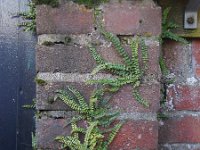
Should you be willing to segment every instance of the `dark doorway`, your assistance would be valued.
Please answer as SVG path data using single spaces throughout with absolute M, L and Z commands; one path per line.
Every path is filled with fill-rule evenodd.
M 35 86 L 34 82 L 35 70 L 35 50 L 36 39 L 31 33 L 27 33 L 23 32 L 23 30 L 18 28 L 17 25 L 20 21 L 20 18 L 11 18 L 18 12 L 22 12 L 28 9 L 27 2 L 28 4 L 28 0 L 0 0 L 0 150 L 31 150 L 31 133 L 34 129 L 34 125 L 33 110 L 26 110 L 21 107 L 25 104 L 31 103 L 33 98 L 35 97 Z

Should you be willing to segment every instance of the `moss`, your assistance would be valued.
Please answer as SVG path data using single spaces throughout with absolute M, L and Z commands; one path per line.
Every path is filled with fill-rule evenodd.
M 47 46 L 51 46 L 55 45 L 55 43 L 48 41 L 46 41 L 42 43 L 42 45 Z
M 40 5 L 44 4 L 49 5 L 53 7 L 58 7 L 59 3 L 59 1 L 57 0 L 33 0 L 33 1 L 36 5 Z
M 22 106 L 22 108 L 27 109 L 35 109 L 36 107 L 36 99 L 33 99 L 31 104 L 27 104 Z
M 65 45 L 69 44 L 72 40 L 70 37 L 65 37 L 64 45 L 65 43 Z
M 35 81 L 38 85 L 43 86 L 47 85 L 47 82 L 41 79 L 35 78 Z
M 35 113 L 35 117 L 34 115 L 35 119 L 41 119 L 42 118 L 42 114 L 41 111 L 36 111 Z

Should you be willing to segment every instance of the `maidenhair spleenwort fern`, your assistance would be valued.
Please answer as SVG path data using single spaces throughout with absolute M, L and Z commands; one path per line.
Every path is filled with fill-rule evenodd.
M 139 93 L 138 89 L 140 85 L 142 77 L 144 73 L 147 68 L 148 56 L 147 47 L 145 44 L 144 40 L 139 40 L 138 36 L 137 38 L 132 39 L 130 46 L 132 50 L 132 57 L 129 56 L 123 47 L 118 37 L 115 35 L 111 33 L 107 32 L 102 29 L 101 28 L 101 33 L 104 35 L 107 40 L 111 42 L 116 50 L 123 59 L 124 63 L 125 64 L 116 64 L 110 63 L 106 61 L 99 55 L 94 47 L 90 46 L 89 48 L 91 53 L 93 57 L 96 61 L 98 65 L 92 72 L 92 76 L 102 70 L 109 71 L 113 74 L 117 76 L 116 78 L 110 78 L 95 80 L 89 80 L 88 83 L 91 84 L 96 84 L 94 83 L 102 84 L 108 86 L 109 86 L 109 90 L 114 92 L 119 90 L 120 88 L 121 87 L 127 84 L 131 84 L 133 88 L 133 95 L 137 101 L 141 104 L 146 107 L 149 107 L 149 103 L 145 100 L 143 99 Z M 143 67 L 140 66 L 139 61 L 138 48 L 139 50 L 139 44 L 141 44 L 142 64 Z
M 165 10 L 164 8 L 162 19 L 162 32 L 161 39 L 169 39 L 174 40 L 178 42 L 180 42 L 186 44 L 188 43 L 187 40 L 186 40 L 178 35 L 172 32 L 172 30 L 177 28 L 180 27 L 176 24 L 172 22 L 168 22 L 168 18 L 169 14 L 171 8 L 166 8 Z
M 29 31 L 36 32 L 36 19 L 35 21 L 36 17 L 36 6 L 34 2 L 31 1 L 27 4 L 29 8 L 30 9 L 26 12 L 18 13 L 19 18 L 20 16 L 23 20 L 27 20 L 22 22 L 23 23 L 18 24 L 18 26 L 24 28 L 24 31 Z
M 103 89 L 94 91 L 90 97 L 89 102 L 89 104 L 87 103 L 85 98 L 80 94 L 80 92 L 75 89 L 69 86 L 68 90 L 64 91 L 61 90 L 57 91 L 57 95 L 55 96 L 55 100 L 59 99 L 61 100 L 72 109 L 78 113 L 78 115 L 73 117 L 70 123 L 68 124 L 71 124 L 72 131 L 70 136 L 59 136 L 55 139 L 59 142 L 62 143 L 62 148 L 64 149 L 69 148 L 72 150 L 107 150 L 110 144 L 121 127 L 123 123 L 117 123 L 113 128 L 113 124 L 119 114 L 118 112 L 113 112 L 109 109 L 108 104 L 108 100 L 103 99 L 104 91 Z M 87 124 L 85 127 L 79 127 L 79 122 L 82 122 L 80 121 L 85 121 L 83 122 Z M 84 135 L 84 139 L 80 139 L 80 135 Z

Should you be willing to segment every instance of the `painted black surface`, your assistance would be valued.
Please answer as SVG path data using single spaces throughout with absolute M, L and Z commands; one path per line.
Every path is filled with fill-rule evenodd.
M 35 96 L 35 85 L 33 81 L 35 74 L 35 53 L 34 46 L 35 48 L 36 38 L 30 33 L 24 33 L 21 28 L 20 30 L 17 26 L 21 19 L 11 17 L 18 12 L 23 11 L 27 9 L 26 3 L 27 5 L 28 0 L 0 0 L 0 150 L 31 150 L 31 132 L 33 131 L 34 127 L 33 111 L 22 108 L 22 105 L 33 102 L 31 101 Z

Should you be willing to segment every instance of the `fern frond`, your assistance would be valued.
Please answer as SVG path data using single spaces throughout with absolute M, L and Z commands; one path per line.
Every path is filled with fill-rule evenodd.
M 134 89 L 133 91 L 133 95 L 136 101 L 137 101 L 145 107 L 149 107 L 149 103 L 144 99 L 142 98 L 138 91 Z
M 97 97 L 91 97 L 90 100 L 89 104 L 90 110 L 90 111 L 94 111 L 96 107 L 96 104 L 98 100 Z
M 125 63 L 129 66 L 133 63 L 132 62 L 129 56 L 125 50 L 122 46 L 120 41 L 118 37 L 111 33 L 104 31 L 102 31 L 102 33 L 105 37 L 107 39 L 111 42 L 112 42 L 113 45 L 117 51 L 123 59 Z
M 89 143 L 89 149 L 91 150 L 95 150 L 97 145 L 103 140 L 104 137 L 101 133 L 100 135 L 97 131 L 97 133 L 93 134 L 93 137 L 92 135 Z
M 71 125 L 72 129 L 71 134 L 73 134 L 73 138 L 74 137 L 78 139 L 79 137 L 78 138 L 78 133 L 76 132 L 78 129 L 78 125 L 77 127 L 76 122 L 72 122 Z
M 164 9 L 162 19 L 162 24 L 165 24 L 163 25 L 167 24 L 168 16 L 171 9 L 169 6 L 168 8 Z
M 106 79 L 92 80 L 88 80 L 87 82 L 88 84 L 92 84 L 97 83 L 105 85 L 109 85 L 113 87 L 120 87 L 126 84 L 133 83 L 135 83 L 137 80 L 138 82 L 139 76 L 128 76 L 126 77 L 119 77 L 114 79 L 112 78 Z
M 98 65 L 92 72 L 91 74 L 93 75 L 97 73 L 102 70 L 116 71 L 117 73 L 119 71 L 124 72 L 128 71 L 128 69 L 125 65 L 119 64 L 106 63 L 104 64 Z
M 168 69 L 164 60 L 162 57 L 160 57 L 159 62 L 160 67 L 161 71 L 164 76 L 167 76 L 170 72 Z
M 80 133 L 85 134 L 86 132 L 87 131 L 83 128 L 77 127 L 78 128 L 74 128 L 71 133 L 72 134 L 76 133 Z M 77 138 L 79 137 L 77 136 L 76 136 Z
M 169 22 L 167 25 L 168 29 L 174 29 L 179 27 L 180 26 L 172 22 Z
M 73 122 L 77 122 L 81 120 L 84 120 L 85 118 L 85 116 L 76 115 L 78 116 L 75 116 L 71 119 L 72 120 L 68 122 L 64 125 L 67 126 L 69 125 Z
M 36 20 L 35 22 L 36 16 L 36 7 L 35 3 L 30 1 L 28 4 L 29 10 L 26 12 L 22 12 L 18 13 L 17 17 L 20 17 L 25 20 L 26 21 L 24 21 L 19 24 L 18 23 L 18 27 L 22 27 L 24 30 L 25 31 L 30 31 L 35 32 L 36 30 Z
M 81 108 L 86 111 L 87 110 L 89 109 L 88 104 L 87 104 L 85 99 L 84 98 L 80 93 L 79 91 L 72 87 L 68 87 L 69 90 L 74 94 L 77 99 L 79 103 Z
M 92 132 L 94 129 L 98 124 L 97 120 L 96 122 L 91 122 L 89 127 L 87 129 L 86 134 L 84 140 L 84 144 L 87 148 L 89 145 L 89 143 L 90 137 L 92 133 Z
M 89 45 L 90 54 L 91 52 L 92 56 L 98 65 L 99 64 L 105 64 L 106 63 L 104 59 L 99 55 L 94 47 L 90 46 Z
M 141 45 L 142 59 L 144 68 L 143 66 L 143 72 L 145 72 L 147 70 L 148 66 L 148 59 L 149 61 L 148 57 L 149 59 L 148 54 L 148 50 L 144 40 L 143 38 L 141 41 Z
M 122 123 L 118 123 L 117 126 L 116 124 L 112 131 L 109 135 L 107 145 L 111 144 L 112 142 L 119 130 L 122 126 L 123 124 Z
M 131 66 L 130 66 L 133 71 L 132 75 L 133 74 L 136 75 L 140 75 L 140 72 L 139 59 L 138 51 L 139 45 L 137 37 L 136 39 L 131 41 L 131 46 L 130 44 L 132 51 L 132 61 Z
M 58 94 L 57 93 L 56 98 L 59 98 L 72 109 L 82 113 L 85 113 L 86 111 L 82 109 L 82 107 L 78 104 L 76 103 L 74 99 L 72 99 L 69 97 L 67 96 L 69 95 Z
M 69 146 L 70 149 L 77 150 L 81 148 L 82 147 L 81 143 L 77 138 L 69 136 L 65 137 L 63 136 L 59 136 L 54 139 L 63 144 L 63 148 L 68 148 Z
M 174 33 L 173 33 L 170 31 L 167 31 L 163 32 L 163 38 L 170 38 L 168 39 L 174 40 L 178 42 L 180 42 L 186 44 L 188 43 L 188 41 Z
M 171 8 L 166 8 L 166 10 L 165 8 L 163 12 L 162 27 L 162 33 L 161 38 L 164 39 L 166 38 L 177 41 L 178 42 L 180 42 L 186 44 L 188 43 L 187 40 L 186 40 L 178 35 L 178 34 L 173 33 L 171 30 L 174 29 L 178 28 L 179 26 L 176 24 L 172 22 L 168 22 L 168 16 Z

